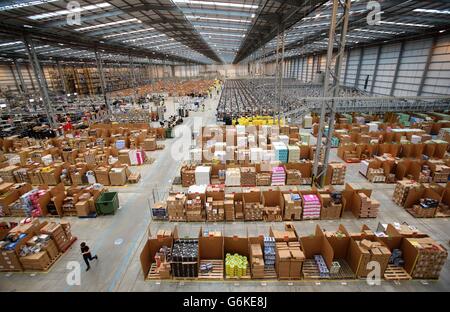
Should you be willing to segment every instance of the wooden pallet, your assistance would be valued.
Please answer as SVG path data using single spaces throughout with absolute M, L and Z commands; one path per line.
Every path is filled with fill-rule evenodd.
M 413 217 L 418 218 L 429 219 L 434 217 L 430 217 L 420 216 L 415 213 L 413 209 L 407 209 L 405 210 L 413 216 Z
M 61 218 L 61 216 L 59 215 L 47 215 L 44 217 L 49 218 Z
M 211 272 L 203 273 L 200 271 L 200 267 L 199 266 L 199 270 L 198 279 L 202 280 L 223 280 L 224 276 L 224 264 L 223 260 L 201 260 L 200 262 L 200 266 L 207 263 L 211 263 L 213 267 Z
M 60 251 L 63 253 L 65 253 L 73 244 L 77 239 L 77 237 L 73 236 L 71 241 L 66 245 L 68 246 L 65 246 L 64 250 Z
M 156 264 L 157 263 L 152 263 L 148 274 L 147 276 L 147 280 L 162 280 L 162 279 L 157 269 Z
M 244 276 L 238 277 L 234 277 L 226 276 L 225 279 L 230 280 L 247 280 L 251 279 L 250 268 L 250 267 L 248 264 L 247 267 L 246 274 Z
M 326 277 L 320 276 L 320 272 L 316 263 L 315 260 L 311 259 L 306 259 L 303 264 L 302 272 L 303 274 L 303 278 L 306 279 L 310 279 L 314 280 L 319 279 L 328 279 L 331 277 Z
M 27 269 L 24 271 L 28 273 L 37 272 L 48 272 L 53 265 L 60 259 L 63 253 L 61 251 L 59 254 L 52 259 L 51 260 L 47 266 L 41 269 Z
M 280 215 L 278 215 L 274 218 L 276 219 L 272 221 L 268 221 L 267 218 L 267 216 L 263 216 L 264 221 L 267 222 L 281 222 L 282 220 L 282 216 Z
M 385 269 L 384 278 L 386 280 L 412 280 L 411 276 L 407 273 L 403 267 L 398 267 L 394 265 L 390 264 L 388 264 L 388 266 L 386 270 Z
M 0 269 L 0 273 L 7 273 L 12 272 L 10 273 L 17 272 L 23 272 L 23 270 L 21 269 Z
M 435 215 L 436 218 L 446 218 L 450 217 L 450 213 L 443 213 L 439 211 L 437 211 Z
M 64 212 L 63 215 L 65 217 L 78 217 L 78 214 L 75 212 Z
M 348 280 L 349 279 L 355 279 L 355 274 L 350 267 L 346 261 L 342 259 L 340 259 L 334 260 L 340 263 L 340 268 L 339 272 L 334 274 L 332 273 L 330 273 L 330 278 L 333 279 L 339 280 L 340 279 Z
M 277 279 L 277 274 L 275 270 L 275 267 L 267 268 L 265 266 L 264 271 L 264 278 L 267 279 Z

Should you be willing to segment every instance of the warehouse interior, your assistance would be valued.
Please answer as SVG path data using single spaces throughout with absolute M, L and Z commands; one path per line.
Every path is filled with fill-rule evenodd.
M 101 292 L 331 292 L 425 292 L 450 290 L 450 225 L 450 1 L 344 0 L 3 0 L 0 9 L 0 291 Z M 79 247 L 84 242 L 89 251 Z

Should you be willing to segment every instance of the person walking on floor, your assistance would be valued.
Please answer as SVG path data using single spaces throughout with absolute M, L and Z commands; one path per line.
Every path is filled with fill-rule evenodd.
M 96 254 L 93 258 L 92 256 L 89 248 L 84 241 L 80 245 L 81 249 L 81 252 L 83 256 L 83 258 L 87 266 L 86 270 L 87 272 L 90 268 L 90 264 L 89 261 L 91 261 L 95 259 L 98 260 L 98 256 Z

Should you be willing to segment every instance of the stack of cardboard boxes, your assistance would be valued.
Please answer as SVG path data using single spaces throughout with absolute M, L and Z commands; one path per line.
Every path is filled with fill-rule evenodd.
M 334 198 L 333 199 L 332 194 L 324 193 L 320 195 L 322 204 L 321 213 L 321 219 L 324 220 L 329 220 L 340 219 L 341 214 L 342 210 L 342 204 L 339 199 Z
M 181 168 L 181 182 L 183 187 L 188 187 L 195 184 L 195 170 L 196 166 L 194 165 L 186 165 Z
M 412 273 L 412 278 L 424 278 L 435 279 L 439 278 L 440 273 L 447 260 L 448 254 L 447 250 L 441 245 L 436 242 L 430 238 L 407 238 L 408 242 L 415 248 L 418 254 L 415 267 Z
M 251 269 L 253 278 L 259 279 L 260 278 L 264 278 L 264 262 L 262 249 L 260 244 L 252 244 L 250 245 L 250 249 Z
M 361 203 L 359 217 L 362 218 L 376 218 L 379 210 L 380 204 L 377 200 L 369 198 L 366 194 L 365 194 L 361 192 L 357 194 L 360 196 Z
M 300 279 L 303 264 L 305 257 L 300 247 L 300 242 L 276 242 L 276 271 L 279 279 Z
M 293 193 L 289 193 L 287 194 L 283 194 L 284 204 L 284 217 L 283 219 L 287 221 L 294 220 L 301 220 L 302 210 L 302 205 L 301 196 L 298 194 Z
M 253 167 L 241 167 L 240 169 L 240 173 L 241 185 L 244 186 L 256 186 L 256 169 Z
M 262 173 L 257 173 L 256 178 L 256 185 L 259 186 L 270 186 L 271 182 L 271 174 L 268 172 L 260 172 Z
M 369 168 L 367 172 L 367 178 L 370 182 L 375 183 L 382 183 L 386 182 L 386 177 L 384 174 L 384 169 L 382 168 L 377 169 L 373 168 Z
M 223 221 L 224 219 L 225 214 L 224 207 L 224 201 L 222 200 L 215 200 L 211 197 L 207 197 L 206 207 L 207 221 Z
M 346 165 L 342 163 L 331 163 L 329 164 L 330 184 L 333 185 L 343 185 L 345 182 L 346 169 Z
M 368 263 L 372 261 L 376 261 L 380 264 L 381 274 L 383 274 L 388 265 L 391 254 L 390 250 L 381 243 L 377 241 L 373 241 L 369 239 L 363 239 L 361 240 L 355 240 L 356 244 L 359 249 L 361 256 L 358 268 L 358 272 L 356 272 L 358 277 L 366 277 L 370 271 L 368 268 Z
M 286 172 L 286 185 L 300 185 L 301 183 L 301 173 L 299 170 L 291 169 L 287 169 Z
M 66 222 L 62 222 L 59 224 L 55 222 L 50 222 L 43 227 L 42 227 L 40 231 L 41 233 L 50 235 L 52 239 L 55 243 L 59 251 L 65 252 L 72 243 L 74 239 L 71 232 L 71 228 L 70 223 Z
M 420 188 L 420 184 L 414 181 L 410 180 L 402 180 L 397 182 L 394 192 L 393 197 L 394 202 L 399 206 L 403 206 L 408 196 L 409 191 L 413 188 Z
M 202 201 L 199 195 L 196 198 L 190 199 L 186 201 L 186 220 L 189 221 L 199 222 L 204 221 L 203 215 L 202 211 L 203 211 L 202 207 L 203 207 Z
M 167 207 L 170 221 L 185 221 L 186 219 L 185 208 L 186 198 L 185 194 L 178 194 L 174 195 L 170 195 L 167 200 Z
M 225 216 L 225 220 L 228 221 L 234 221 L 235 219 L 235 214 L 234 195 L 232 194 L 225 194 L 224 206 Z

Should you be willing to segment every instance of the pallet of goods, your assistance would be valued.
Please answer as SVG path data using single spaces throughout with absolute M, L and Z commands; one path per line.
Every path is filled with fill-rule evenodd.
M 259 186 L 270 186 L 271 184 L 271 173 L 265 172 L 260 172 L 262 173 L 257 173 L 256 178 L 256 185 Z
M 243 186 L 256 186 L 256 169 L 253 167 L 241 167 L 240 170 L 240 180 L 241 178 L 240 184 Z
M 438 279 L 441 271 L 445 265 L 448 255 L 447 250 L 441 245 L 430 238 L 406 238 L 407 242 L 412 245 L 415 249 L 417 255 L 416 262 L 414 269 L 411 274 L 413 278 L 424 279 Z
M 420 188 L 420 184 L 414 181 L 410 180 L 400 180 L 402 181 L 398 181 L 394 190 L 394 192 L 393 199 L 396 204 L 403 207 L 408 196 L 409 192 L 412 188 Z
M 320 199 L 319 199 L 318 195 L 314 194 L 308 194 L 302 196 L 303 208 L 303 215 L 302 219 L 305 220 L 316 220 L 320 219 L 321 205 Z
M 171 221 L 186 221 L 186 213 L 185 208 L 186 200 L 186 195 L 184 194 L 178 194 L 174 195 L 170 195 L 167 200 L 167 208 L 170 222 Z
M 379 206 L 380 208 L 380 203 L 374 199 L 369 198 L 367 195 L 361 192 L 362 193 L 358 193 L 358 194 L 360 198 L 360 208 L 358 217 L 361 218 L 375 218 L 378 216 Z
M 322 205 L 320 216 L 321 220 L 329 220 L 340 219 L 342 211 L 342 194 L 339 192 L 333 192 L 329 194 L 320 194 Z
M 172 248 L 172 259 L 170 263 L 171 267 L 172 276 L 175 278 L 179 278 L 181 279 L 185 278 L 189 279 L 198 277 L 199 262 L 198 255 L 198 239 L 178 239 L 174 241 Z
M 243 256 L 236 253 L 232 255 L 232 254 L 227 253 L 225 257 L 225 277 L 228 279 L 251 279 L 250 271 L 250 267 L 246 256 Z
M 283 194 L 284 204 L 284 215 L 283 220 L 287 221 L 296 220 L 301 220 L 302 212 L 302 200 L 300 195 L 298 194 L 293 193 L 289 193 L 287 194 Z
M 385 183 L 386 181 L 386 177 L 384 173 L 384 169 L 382 168 L 377 169 L 373 168 L 369 168 L 367 172 L 367 178 L 370 182 L 375 183 Z
M 305 258 L 300 246 L 300 242 L 296 241 L 297 242 L 276 242 L 276 271 L 279 279 L 296 280 L 301 278 L 302 269 Z
M 225 218 L 226 221 L 234 221 L 235 219 L 235 212 L 234 195 L 232 194 L 225 194 L 224 206 Z
M 343 185 L 345 182 L 346 169 L 346 165 L 341 163 L 330 163 L 328 172 L 327 176 L 329 176 L 329 183 L 332 185 Z

